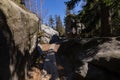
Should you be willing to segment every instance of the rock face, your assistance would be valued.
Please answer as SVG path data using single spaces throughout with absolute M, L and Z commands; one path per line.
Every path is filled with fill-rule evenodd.
M 45 25 L 41 25 L 41 31 L 43 31 L 43 36 L 41 38 L 41 42 L 44 43 L 50 43 L 52 41 L 50 40 L 54 40 L 52 42 L 59 40 L 58 39 L 58 37 L 56 37 L 60 34 L 59 33 L 50 27 Z
M 0 0 L 0 80 L 24 80 L 26 78 L 27 68 L 29 64 L 29 58 L 32 54 L 32 53 L 36 46 L 37 35 L 38 23 L 38 18 L 33 14 L 24 10 L 17 5 L 13 2 L 10 0 Z
M 71 79 L 68 80 L 119 80 L 120 78 L 120 37 L 116 37 L 114 38 L 97 38 L 85 40 L 86 39 L 79 40 L 81 41 L 70 40 L 66 42 L 62 43 L 58 51 L 58 61 L 63 67 L 64 65 L 65 70 L 64 71 L 66 75 Z M 63 59 L 64 63 L 61 62 Z

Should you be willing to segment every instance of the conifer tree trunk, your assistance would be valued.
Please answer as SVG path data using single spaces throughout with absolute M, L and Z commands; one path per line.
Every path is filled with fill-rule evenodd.
M 111 36 L 111 21 L 110 8 L 103 3 L 101 5 L 101 35 L 102 37 L 105 36 L 103 37 Z

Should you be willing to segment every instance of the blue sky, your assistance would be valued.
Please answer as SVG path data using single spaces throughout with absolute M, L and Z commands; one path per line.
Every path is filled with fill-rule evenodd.
M 62 21 L 64 22 L 63 19 L 64 21 L 65 14 L 65 10 L 66 8 L 64 2 L 69 0 L 43 0 L 42 5 L 42 16 L 44 17 L 42 17 L 44 21 L 44 23 L 47 23 L 50 15 L 52 15 L 54 17 L 56 15 L 60 15 Z M 31 10 L 35 12 L 36 12 L 35 7 L 36 6 L 37 6 L 38 14 L 40 11 L 40 0 L 30 0 L 30 3 L 28 3 L 28 0 L 26 0 L 26 5 L 29 9 L 29 5 L 33 5 L 32 6 Z M 76 14 L 78 10 L 83 9 L 79 6 L 84 3 L 81 3 L 83 2 L 79 3 L 78 5 L 74 10 L 74 11 Z M 34 4 L 37 3 L 37 5 Z
M 60 16 L 62 20 L 63 23 L 64 21 L 65 14 L 66 8 L 66 7 L 64 3 L 65 2 L 69 0 L 43 0 L 43 18 L 44 18 L 48 20 L 48 19 L 51 14 L 54 18 L 55 15 L 60 15 Z M 72 11 L 76 13 L 79 11 L 77 10 L 82 10 L 81 6 L 79 5 L 86 4 L 82 1 L 75 7 L 76 8 Z M 45 13 L 45 14 L 44 15 L 44 13 Z M 45 19 L 45 21 L 46 21 L 46 20 Z
M 43 2 L 43 13 L 45 13 L 46 16 L 44 16 L 44 14 L 43 14 L 43 17 L 46 17 L 48 19 L 49 18 L 49 15 L 52 15 L 54 17 L 55 15 L 60 15 L 60 16 L 63 21 L 63 19 L 65 15 L 65 4 L 63 3 L 68 0 L 44 0 L 44 2 Z M 44 12 L 44 11 L 46 11 Z M 46 13 L 45 12 L 46 12 Z

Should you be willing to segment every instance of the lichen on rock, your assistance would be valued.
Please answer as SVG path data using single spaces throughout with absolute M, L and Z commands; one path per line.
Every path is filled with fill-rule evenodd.
M 27 66 L 28 68 L 29 63 L 29 59 L 32 53 L 36 46 L 37 37 L 38 27 L 38 21 L 39 21 L 37 16 L 36 15 L 29 12 L 23 9 L 17 5 L 17 4 L 10 0 L 0 0 L 0 34 L 0 44 L 3 44 L 0 47 L 0 80 L 24 80 L 26 76 Z M 4 63 L 6 65 L 1 65 Z

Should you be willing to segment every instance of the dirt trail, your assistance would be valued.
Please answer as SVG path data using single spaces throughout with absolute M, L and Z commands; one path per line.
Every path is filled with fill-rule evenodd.
M 60 45 L 58 44 L 41 44 L 41 48 L 43 51 L 47 51 L 51 49 L 53 49 L 56 53 Z
M 52 75 L 47 73 L 47 71 L 44 71 L 44 69 L 41 69 L 41 70 L 39 68 L 36 68 L 36 67 L 32 67 L 32 69 L 28 72 L 28 75 L 30 76 L 30 79 L 29 80 L 50 80 L 50 78 L 52 78 Z M 46 52 L 50 50 L 52 50 L 55 53 L 56 53 L 60 45 L 59 44 L 38 44 L 39 47 L 41 48 L 43 52 Z M 51 53 L 49 53 L 49 52 L 47 53 L 48 54 L 48 57 L 46 57 L 49 59 L 50 58 L 56 55 L 51 56 Z M 45 61 L 39 61 L 39 63 L 38 64 L 41 64 L 42 63 L 42 64 L 46 64 Z M 49 65 L 51 64 L 53 64 L 52 66 L 54 66 L 55 67 L 56 65 L 53 64 L 53 63 L 49 63 Z M 49 69 L 51 66 L 47 66 Z M 54 60 L 56 64 L 56 60 Z M 60 67 L 59 65 L 58 67 Z M 49 54 L 50 54 L 50 55 Z M 51 57 L 50 56 L 51 56 Z M 46 58 L 45 59 L 46 59 Z M 51 59 L 50 60 L 51 60 Z M 47 62 L 48 63 L 48 62 Z M 57 68 L 56 68 L 57 69 Z M 53 70 L 54 71 L 54 70 Z M 58 80 L 59 80 L 59 79 Z

